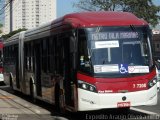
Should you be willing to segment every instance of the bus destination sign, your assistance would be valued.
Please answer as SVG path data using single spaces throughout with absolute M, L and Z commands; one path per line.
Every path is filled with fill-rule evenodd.
M 91 33 L 90 36 L 91 40 L 97 41 L 100 40 L 105 40 L 120 39 L 132 39 L 140 37 L 139 36 L 138 32 L 101 32 L 97 33 Z

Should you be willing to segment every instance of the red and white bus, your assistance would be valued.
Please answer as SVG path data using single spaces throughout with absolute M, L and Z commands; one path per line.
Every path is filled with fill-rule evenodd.
M 149 105 L 153 105 L 157 104 L 157 86 L 156 69 L 153 60 L 151 42 L 152 37 L 151 35 L 151 31 L 147 22 L 128 12 L 106 12 L 85 12 L 69 14 L 37 28 L 18 33 L 4 42 L 4 71 L 5 80 L 12 88 L 32 97 L 33 98 L 40 99 L 53 104 L 64 110 L 79 111 L 98 110 L 108 108 L 129 108 L 132 106 Z
M 0 83 L 3 83 L 4 82 L 3 71 L 3 40 L 0 40 Z

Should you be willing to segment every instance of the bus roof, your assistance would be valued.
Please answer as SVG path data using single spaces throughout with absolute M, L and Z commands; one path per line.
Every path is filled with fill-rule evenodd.
M 85 27 L 102 26 L 119 26 L 136 25 L 148 25 L 148 23 L 144 20 L 140 19 L 133 14 L 128 12 L 123 12 L 107 11 L 93 11 L 89 12 L 85 12 L 77 13 L 68 14 L 59 19 L 55 20 L 52 24 L 56 24 L 61 21 L 62 22 L 65 24 L 65 23 L 69 23 L 74 27 Z
M 106 11 L 100 11 L 98 12 L 92 11 L 90 12 L 84 12 L 68 14 L 62 17 L 52 21 L 44 24 L 38 27 L 31 29 L 27 30 L 24 35 L 25 37 L 25 41 L 27 41 L 40 38 L 43 37 L 49 36 L 50 34 L 54 34 L 70 29 L 75 28 L 88 27 L 107 26 L 120 26 L 139 25 L 147 25 L 149 24 L 145 21 L 141 19 L 140 19 L 133 14 L 128 12 L 124 12 Z M 18 41 L 20 33 L 17 33 L 17 34 L 13 36 L 4 42 L 5 45 L 9 44 L 18 43 Z

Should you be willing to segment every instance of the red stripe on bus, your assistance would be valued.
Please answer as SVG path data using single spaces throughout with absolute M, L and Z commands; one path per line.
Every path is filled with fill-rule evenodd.
M 3 72 L 3 68 L 0 68 L 0 72 Z
M 3 48 L 4 45 L 1 43 L 0 44 L 0 48 Z
M 137 76 L 133 77 L 121 78 L 96 78 L 88 76 L 84 74 L 78 73 L 77 75 L 77 79 L 80 80 L 81 80 L 94 85 L 96 86 L 98 92 L 101 93 L 108 93 L 112 92 L 110 93 L 119 92 L 130 92 L 143 90 L 147 90 L 148 88 L 148 82 L 153 79 L 156 75 L 156 73 L 155 68 L 152 72 L 145 75 Z

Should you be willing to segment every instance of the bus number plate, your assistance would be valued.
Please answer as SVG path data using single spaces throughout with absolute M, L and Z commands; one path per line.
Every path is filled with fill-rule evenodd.
M 129 107 L 131 106 L 131 103 L 129 102 L 118 102 L 117 105 L 118 108 Z

